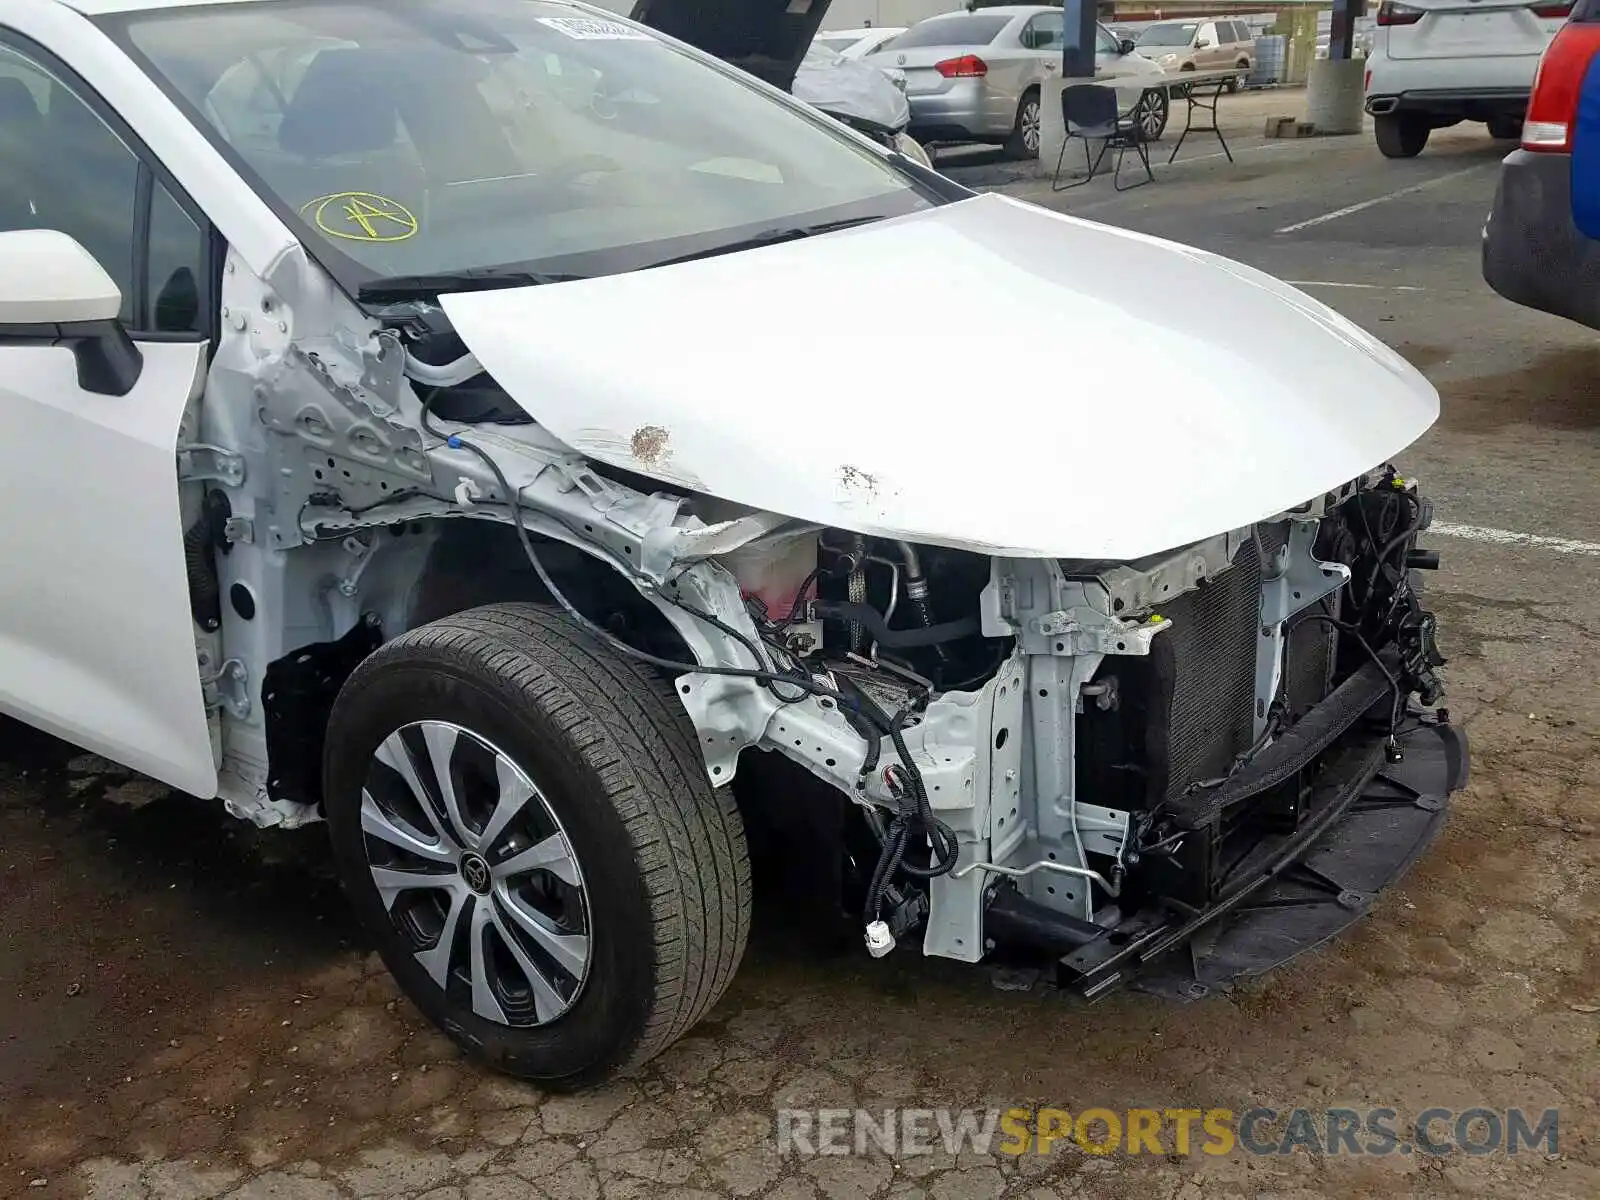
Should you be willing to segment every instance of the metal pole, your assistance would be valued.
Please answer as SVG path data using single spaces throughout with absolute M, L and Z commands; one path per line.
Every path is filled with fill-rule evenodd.
M 1333 0 L 1330 25 L 1329 60 L 1349 60 L 1353 55 L 1355 18 L 1365 11 L 1364 0 Z
M 1097 31 L 1097 12 L 1095 0 L 1063 0 L 1063 49 L 1062 72 L 1064 78 L 1094 78 Z

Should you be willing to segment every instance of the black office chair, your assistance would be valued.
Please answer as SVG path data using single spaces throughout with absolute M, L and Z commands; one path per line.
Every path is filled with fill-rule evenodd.
M 1118 191 L 1128 190 L 1154 181 L 1142 128 L 1136 118 L 1137 108 L 1125 114 L 1119 110 L 1116 91 L 1111 87 L 1094 84 L 1074 84 L 1064 88 L 1061 94 L 1062 115 L 1066 132 L 1052 184 L 1052 191 L 1065 190 L 1092 182 L 1110 150 L 1116 152 L 1113 176 L 1114 189 Z M 1083 178 L 1064 185 L 1060 181 L 1067 145 L 1074 138 L 1082 140 L 1088 174 Z M 1125 153 L 1130 149 L 1135 152 L 1144 170 L 1145 179 L 1126 186 L 1120 185 L 1120 173 Z M 1100 152 L 1091 158 L 1090 145 L 1091 140 L 1101 140 Z

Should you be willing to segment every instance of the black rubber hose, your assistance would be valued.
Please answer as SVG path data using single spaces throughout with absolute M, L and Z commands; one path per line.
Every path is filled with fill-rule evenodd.
M 933 646 L 981 633 L 981 622 L 977 616 L 916 629 L 897 630 L 889 628 L 881 613 L 869 605 L 818 601 L 813 606 L 813 611 L 819 618 L 859 622 L 881 646 L 890 649 L 905 649 Z
M 912 614 L 917 624 L 925 630 L 934 627 L 935 621 L 930 601 L 927 580 L 923 572 L 920 558 L 915 548 L 907 542 L 899 542 L 905 562 L 905 591 Z M 934 647 L 941 671 L 948 661 L 949 655 L 947 647 L 941 643 Z

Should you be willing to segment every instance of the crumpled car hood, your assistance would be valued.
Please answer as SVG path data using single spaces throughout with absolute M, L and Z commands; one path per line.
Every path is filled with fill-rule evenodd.
M 662 268 L 558 285 L 444 295 L 440 302 L 466 345 L 511 397 L 551 433 L 594 460 L 748 506 L 866 534 L 1014 556 L 1129 559 L 1179 546 L 1277 514 L 1348 482 L 1406 448 L 1437 419 L 1438 392 L 1398 354 L 1319 302 L 1261 272 L 1203 251 L 987 195 L 855 229 Z

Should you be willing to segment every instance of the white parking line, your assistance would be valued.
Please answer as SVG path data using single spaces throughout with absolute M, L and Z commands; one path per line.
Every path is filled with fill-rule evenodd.
M 1500 545 L 1526 546 L 1564 554 L 1586 556 L 1600 556 L 1600 544 L 1565 538 L 1516 532 L 1486 527 L 1435 522 L 1427 533 L 1448 537 Z
M 1289 234 L 1359 212 L 1385 202 L 1422 191 L 1481 170 L 1486 164 L 1480 163 L 1467 168 L 1430 179 L 1293 224 L 1274 231 L 1278 234 Z
M 1243 154 L 1287 149 L 1296 143 L 1292 141 L 1284 140 L 1261 145 L 1251 145 L 1230 147 L 1235 158 Z M 1153 158 L 1152 165 L 1163 165 L 1169 168 L 1228 157 L 1223 151 L 1181 159 L 1174 163 L 1163 164 Z
M 1365 283 L 1303 280 L 1287 280 L 1283 281 L 1295 287 L 1317 287 L 1374 290 L 1390 290 L 1404 292 L 1421 292 L 1426 290 L 1420 286 L 1406 285 L 1385 285 Z

